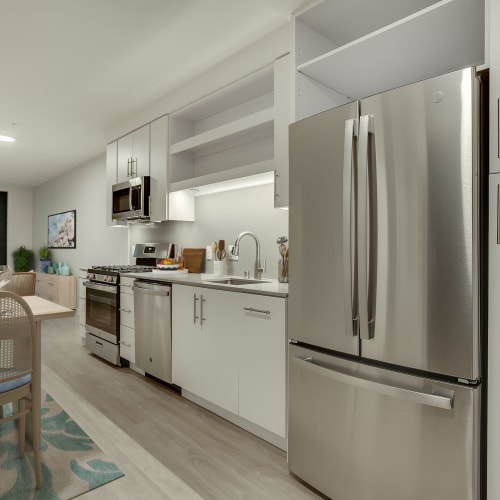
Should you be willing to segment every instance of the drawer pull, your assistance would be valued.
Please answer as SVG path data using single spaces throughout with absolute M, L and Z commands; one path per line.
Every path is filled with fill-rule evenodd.
M 129 348 L 133 347 L 131 345 L 131 343 L 127 343 L 123 341 L 119 342 L 124 346 Z
M 127 313 L 131 313 L 132 311 L 129 309 L 120 308 L 120 311 L 123 312 Z
M 263 310 L 250 307 L 245 307 L 243 308 L 245 311 L 259 313 L 269 315 L 272 313 L 268 310 Z

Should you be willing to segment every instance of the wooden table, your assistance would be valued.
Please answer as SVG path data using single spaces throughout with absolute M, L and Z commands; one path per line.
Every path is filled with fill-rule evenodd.
M 34 296 L 25 296 L 23 297 L 30 307 L 37 323 L 37 329 L 40 329 L 41 325 L 41 321 L 48 319 L 52 319 L 66 317 L 73 315 L 76 311 L 37 296 L 33 295 Z
M 28 304 L 33 314 L 36 324 L 36 333 L 35 344 L 33 347 L 34 352 L 40 353 L 34 360 L 33 373 L 37 375 L 41 373 L 41 324 L 43 320 L 61 318 L 71 316 L 75 313 L 75 311 L 37 296 L 24 296 L 23 298 Z M 35 375 L 32 380 L 33 389 L 32 396 L 32 405 L 33 417 L 38 419 L 40 418 L 41 398 L 41 378 Z M 27 419 L 27 432 L 31 437 L 31 427 L 29 424 L 29 419 Z

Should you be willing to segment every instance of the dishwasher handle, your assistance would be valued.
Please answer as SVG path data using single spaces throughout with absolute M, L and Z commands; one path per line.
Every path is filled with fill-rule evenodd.
M 151 287 L 144 287 L 139 284 L 134 284 L 132 290 L 136 293 L 151 295 L 158 296 L 170 296 L 171 287 L 162 285 Z

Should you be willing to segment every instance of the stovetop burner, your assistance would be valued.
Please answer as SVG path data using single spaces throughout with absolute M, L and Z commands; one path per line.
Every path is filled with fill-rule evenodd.
M 153 270 L 156 266 L 136 265 L 108 265 L 106 266 L 93 266 L 91 270 L 88 270 L 93 272 L 97 271 L 101 272 L 122 273 L 128 272 L 132 273 L 137 272 L 148 272 Z
M 128 273 L 151 272 L 156 266 L 136 265 L 107 265 L 105 266 L 94 266 L 87 270 L 87 277 L 91 282 L 104 283 L 110 285 L 114 285 L 118 286 L 120 282 L 120 274 Z

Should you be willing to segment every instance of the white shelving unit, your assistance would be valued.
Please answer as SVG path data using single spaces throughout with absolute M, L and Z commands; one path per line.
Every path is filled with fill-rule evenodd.
M 276 171 L 289 166 L 282 161 L 276 162 L 275 151 L 281 156 L 283 137 L 287 136 L 287 130 L 282 134 L 276 131 L 277 124 L 287 129 L 289 121 L 289 96 L 284 77 L 289 78 L 289 71 L 283 72 L 281 59 L 169 115 L 169 144 L 168 181 L 169 199 L 174 203 L 179 202 L 176 194 L 183 193 L 184 199 L 213 191 L 217 188 L 227 189 L 274 182 Z M 288 203 L 288 184 L 281 183 L 276 197 L 279 201 L 276 206 Z M 282 91 L 287 93 L 286 98 L 276 96 Z M 170 213 L 175 213 L 175 207 L 171 207 Z M 284 173 L 282 179 L 289 179 Z M 282 103 L 287 103 L 286 110 Z
M 193 136 L 171 145 L 170 150 L 171 154 L 176 154 L 188 151 L 194 152 L 200 150 L 210 145 L 214 145 L 218 143 L 227 143 L 229 140 L 238 142 L 238 137 L 242 142 L 246 142 L 244 137 L 256 130 L 261 130 L 265 128 L 267 124 L 272 123 L 274 119 L 273 108 L 268 108 L 258 112 L 207 131 Z
M 403 85 L 468 66 L 483 64 L 485 57 L 484 0 L 415 0 L 411 1 L 387 0 L 372 2 L 365 0 L 327 0 L 296 17 L 295 29 L 296 97 L 295 119 L 300 119 L 323 110 Z M 353 15 L 362 11 L 364 16 Z

